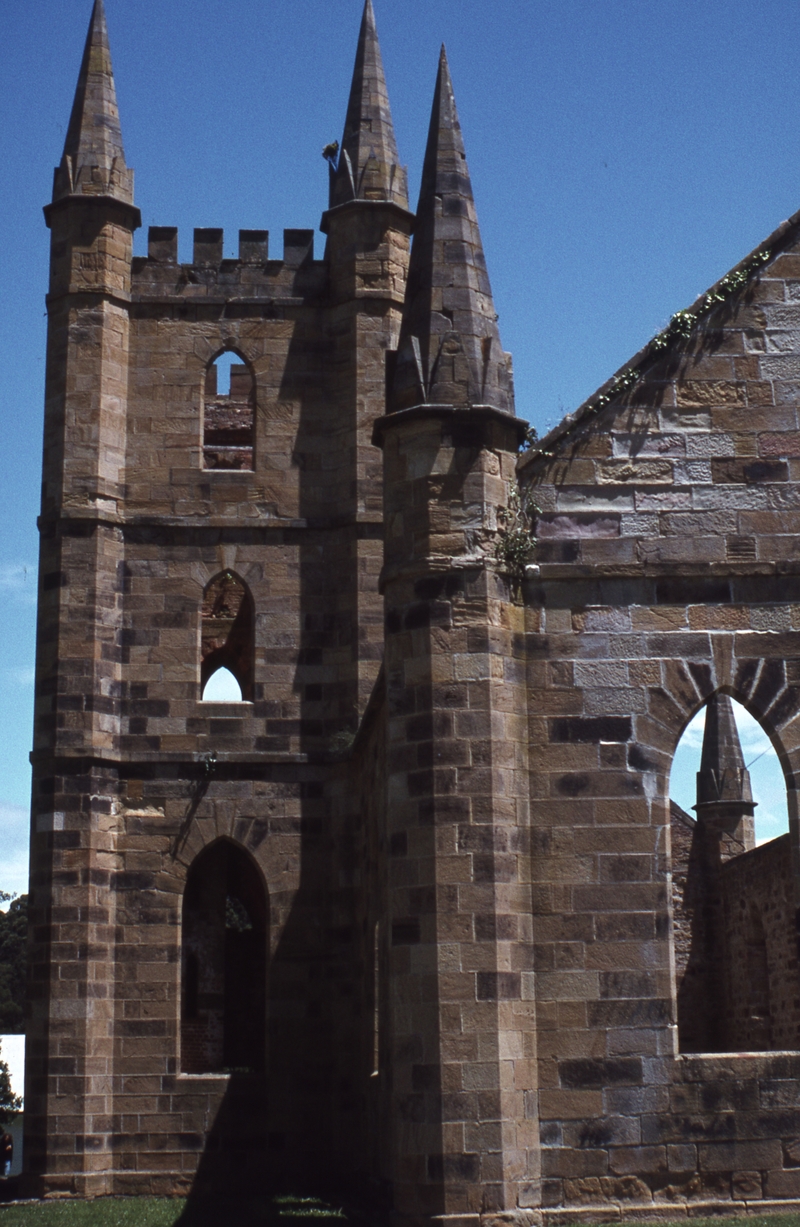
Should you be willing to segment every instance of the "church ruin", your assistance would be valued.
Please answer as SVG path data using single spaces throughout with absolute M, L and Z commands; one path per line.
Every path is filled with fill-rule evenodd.
M 174 1194 L 194 1189 L 336 1187 L 367 1191 L 400 1224 L 534 1223 L 800 1205 L 800 1006 L 796 776 L 800 751 L 800 214 L 789 220 L 542 441 L 528 448 L 495 315 L 447 61 L 440 57 L 419 201 L 413 215 L 394 135 L 371 2 L 366 0 L 341 150 L 332 154 L 323 259 L 315 259 L 313 231 L 286 229 L 278 256 L 264 230 L 240 231 L 238 259 L 224 259 L 221 230 L 196 229 L 192 263 L 179 264 L 177 230 L 151 227 L 146 258 L 131 254 L 140 217 L 123 148 L 102 0 L 95 2 L 72 115 L 46 218 L 51 241 L 33 791 L 25 1178 L 30 1195 Z M 731 714 L 733 696 L 767 729 L 787 777 L 791 833 L 756 849 L 752 797 Z M 671 756 L 689 719 L 709 704 L 695 816 L 669 804 Z M 536 561 L 504 550 L 511 511 L 535 502 Z M 223 668 L 238 688 L 235 701 L 203 697 Z

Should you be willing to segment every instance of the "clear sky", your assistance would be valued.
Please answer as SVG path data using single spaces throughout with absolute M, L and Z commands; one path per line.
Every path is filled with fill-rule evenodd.
M 652 335 L 800 206 L 800 73 L 800 5 L 792 0 L 600 0 L 374 0 L 401 158 L 408 163 L 413 204 L 418 186 L 439 47 L 447 45 L 504 345 L 514 353 L 518 413 L 543 429 L 574 409 Z M 227 254 L 235 254 L 238 228 L 270 228 L 279 255 L 284 227 L 316 227 L 326 202 L 325 144 L 341 136 L 362 0 L 105 0 L 125 143 L 144 223 L 135 250 L 144 253 L 148 224 L 180 226 L 182 259 L 189 258 L 193 226 L 225 226 Z M 0 337 L 6 462 L 0 470 L 0 586 L 6 632 L 0 639 L 0 817 L 6 833 L 0 885 L 22 886 L 31 734 L 34 604 L 43 387 L 48 236 L 41 214 L 63 143 L 92 0 L 4 0 L 0 46 L 4 241 L 0 248 Z
M 734 701 L 733 708 L 745 764 L 750 773 L 753 798 L 757 803 L 755 813 L 756 842 L 761 843 L 788 832 L 787 796 L 782 770 L 776 754 L 763 728 L 741 705 Z M 686 728 L 674 755 L 670 783 L 670 796 L 687 812 L 692 815 L 696 797 L 696 774 L 699 770 L 706 712 L 703 707 Z

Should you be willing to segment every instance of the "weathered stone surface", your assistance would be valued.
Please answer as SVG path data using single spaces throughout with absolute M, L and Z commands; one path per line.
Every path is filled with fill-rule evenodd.
M 367 0 L 343 144 L 324 225 L 325 259 L 314 259 L 313 231 L 285 230 L 282 258 L 270 259 L 266 231 L 241 231 L 238 260 L 223 260 L 220 230 L 196 230 L 193 264 L 179 266 L 174 228 L 152 228 L 146 258 L 132 258 L 132 181 L 124 162 L 102 6 L 98 0 L 54 204 L 47 211 L 52 237 L 34 766 L 26 1159 L 30 1192 L 47 1194 L 172 1193 L 333 1177 L 389 1190 L 396 1224 L 520 1227 L 582 1215 L 623 1218 L 800 1199 L 797 831 L 754 848 L 741 760 L 720 753 L 705 773 L 698 821 L 668 803 L 669 768 L 683 728 L 703 703 L 741 699 L 772 736 L 790 784 L 800 770 L 800 327 L 800 221 L 770 238 L 746 283 L 667 352 L 643 358 L 638 381 L 556 430 L 541 453 L 516 454 L 525 428 L 513 415 L 510 357 L 502 353 L 446 60 L 441 61 L 408 294 L 410 216 L 394 140 L 371 3 Z M 509 571 L 496 546 L 519 477 L 540 508 L 535 569 Z M 218 664 L 234 674 L 242 701 L 202 701 Z M 215 383 L 222 354 L 237 354 L 228 392 Z

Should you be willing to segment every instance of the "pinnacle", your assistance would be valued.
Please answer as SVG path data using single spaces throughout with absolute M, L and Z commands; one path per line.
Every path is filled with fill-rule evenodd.
M 352 199 L 389 200 L 408 209 L 406 170 L 400 166 L 376 26 L 372 0 L 366 0 L 364 8 L 338 166 L 332 182 L 331 207 Z
M 697 806 L 723 801 L 753 803 L 749 774 L 745 767 L 731 700 L 726 694 L 718 693 L 708 701 L 700 770 L 697 776 Z
M 423 403 L 458 406 L 489 405 L 508 413 L 515 413 L 510 356 L 503 353 L 486 265 L 446 53 L 442 45 L 423 169 L 391 408 L 400 409 Z
M 54 200 L 70 195 L 109 195 L 132 204 L 133 194 L 132 172 L 126 167 L 119 117 L 103 0 L 95 0 L 82 61 L 61 164 L 55 173 Z

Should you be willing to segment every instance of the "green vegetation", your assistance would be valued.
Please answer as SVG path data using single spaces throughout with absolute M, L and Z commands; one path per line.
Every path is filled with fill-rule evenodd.
M 746 286 L 752 274 L 771 259 L 773 254 L 769 249 L 764 249 L 751 257 L 724 277 L 697 301 L 693 312 L 687 309 L 676 312 L 671 318 L 667 326 L 652 338 L 644 348 L 642 359 L 637 367 L 627 367 L 614 376 L 608 386 L 608 390 L 586 403 L 585 414 L 593 414 L 599 412 L 615 398 L 634 387 L 644 375 L 646 364 L 670 348 L 675 343 L 681 343 L 689 339 L 700 321 L 720 304 L 724 303 L 740 290 Z M 544 456 L 552 457 L 556 453 L 538 448 L 538 439 L 534 430 L 523 444 L 524 450 L 534 449 Z
M 86 1227 L 170 1227 L 179 1221 L 185 1202 L 176 1200 L 143 1198 L 145 1199 L 100 1199 L 90 1202 L 57 1202 L 0 1206 L 0 1223 L 5 1227 Z
M 22 1106 L 22 1097 L 15 1095 L 12 1091 L 9 1072 L 7 1063 L 2 1060 L 2 1054 L 0 1049 L 0 1126 L 5 1126 L 11 1122 Z
M 531 489 L 521 490 L 518 484 L 513 484 L 509 491 L 508 506 L 498 508 L 497 517 L 498 534 L 495 545 L 495 556 L 502 569 L 514 580 L 519 581 L 525 577 L 527 566 L 533 563 L 536 550 L 536 539 L 533 527 L 539 509 L 535 503 Z
M 195 1200 L 156 1198 L 100 1198 L 93 1201 L 57 1201 L 0 1206 L 0 1227 L 222 1227 L 323 1227 L 324 1220 L 331 1220 L 331 1227 L 345 1227 L 350 1221 L 342 1210 L 317 1198 L 288 1196 L 224 1202 L 199 1197 Z
M 16 899 L 0 890 L 0 902 L 10 902 L 7 912 L 0 912 L 0 1034 L 18 1034 L 24 1031 L 25 980 L 26 976 L 27 906 L 28 898 L 26 894 Z
M 0 1206 L 0 1227 L 208 1227 L 304 1227 L 321 1227 L 321 1219 L 333 1220 L 330 1227 L 342 1227 L 353 1222 L 342 1210 L 319 1199 L 287 1196 L 241 1202 L 207 1202 L 199 1198 L 196 1206 L 181 1199 L 147 1198 L 103 1198 L 88 1202 L 68 1201 Z M 762 1215 L 660 1220 L 659 1227 L 685 1227 L 688 1221 L 692 1227 L 716 1227 L 735 1221 L 750 1227 L 800 1227 L 800 1213 L 790 1214 Z M 624 1227 L 648 1227 L 646 1213 L 641 1220 L 626 1222 Z

